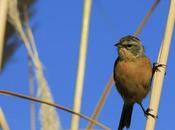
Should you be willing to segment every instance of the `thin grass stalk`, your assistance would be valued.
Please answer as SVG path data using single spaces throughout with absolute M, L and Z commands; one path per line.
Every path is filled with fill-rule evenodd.
M 170 4 L 168 16 L 167 20 L 166 27 L 164 34 L 163 40 L 162 41 L 162 45 L 161 49 L 159 53 L 159 56 L 157 61 L 158 63 L 166 65 L 167 63 L 167 62 L 169 51 L 170 46 L 173 32 L 175 21 L 175 0 L 170 0 Z M 157 115 L 161 94 L 165 72 L 166 67 L 162 67 L 158 69 L 161 70 L 156 72 L 154 77 L 152 87 L 153 85 L 151 96 L 150 102 L 150 106 L 148 107 L 153 111 L 149 111 L 154 115 Z M 153 118 L 149 116 L 148 116 L 146 124 L 145 130 L 154 130 L 156 122 L 157 121 Z
M 29 40 L 30 40 L 30 44 L 33 52 L 35 56 L 36 54 L 38 57 L 38 53 L 37 48 L 35 44 L 35 39 L 33 35 L 32 31 L 29 24 L 29 18 L 28 13 L 29 15 L 28 10 L 28 8 L 26 7 L 24 7 L 24 9 L 25 13 L 24 11 L 25 17 L 24 15 L 25 19 L 24 17 L 25 20 L 26 34 Z
M 102 109 L 106 99 L 112 87 L 113 82 L 114 82 L 112 77 L 114 76 L 112 75 L 104 91 L 103 92 L 103 93 L 95 109 L 94 113 L 93 113 L 91 118 L 95 120 L 96 120 Z M 85 129 L 90 130 L 94 127 L 94 123 L 92 122 L 90 122 L 87 127 L 87 128 Z
M 92 119 L 96 120 L 100 113 L 103 106 L 110 91 L 112 87 L 114 80 L 113 81 L 113 76 L 111 76 L 110 80 L 108 82 L 107 86 L 106 86 L 104 91 L 99 101 L 98 100 L 98 104 L 97 104 L 95 109 L 92 115 Z M 149 18 L 157 6 L 160 0 L 155 0 L 155 1 L 152 5 L 150 9 L 149 9 L 147 13 L 144 17 L 142 21 L 138 27 L 135 33 L 133 34 L 136 36 L 138 36 L 142 30 Z M 89 123 L 86 129 L 88 130 L 93 129 L 93 125 L 94 127 L 93 123 Z
M 57 113 L 55 109 L 43 104 L 42 104 L 40 108 L 40 118 L 42 127 L 41 130 L 60 130 L 61 128 L 61 126 L 59 118 L 57 115 Z M 49 102 L 54 102 L 53 97 L 52 99 L 52 94 L 48 85 L 47 81 L 44 76 L 42 69 L 42 66 L 36 69 L 36 76 L 39 88 L 39 97 L 44 100 L 51 101 Z
M 26 31 L 27 34 L 24 33 L 23 27 L 20 20 L 19 13 L 17 6 L 17 0 L 12 0 L 14 1 L 10 1 L 9 12 L 9 22 L 13 25 L 23 41 L 27 49 L 29 55 L 33 63 L 35 68 L 35 72 L 38 83 L 38 88 L 39 96 L 42 100 L 43 99 L 53 102 L 52 94 L 51 94 L 47 81 L 44 76 L 43 72 L 43 68 L 37 52 L 36 54 L 37 49 L 35 48 L 33 48 L 35 44 L 33 38 L 33 34 L 31 37 L 31 33 L 27 33 L 30 31 Z M 41 105 L 41 109 L 40 113 L 41 117 L 41 122 L 42 130 L 56 130 L 61 129 L 60 121 L 54 108 L 49 107 L 45 105 Z M 28 28 L 26 29 L 30 30 L 29 27 L 29 26 L 27 26 Z
M 4 41 L 5 31 L 7 18 L 8 4 L 8 0 L 0 0 L 0 72 L 2 68 L 3 53 L 4 43 Z
M 4 40 L 5 32 L 7 18 L 8 4 L 8 0 L 0 0 L 0 21 L 1 19 L 0 26 L 0 70 L 1 72 L 3 56 Z M 9 130 L 9 128 L 3 112 L 1 108 L 0 109 L 0 128 L 2 128 L 2 130 Z
M 34 81 L 34 78 L 33 65 L 32 61 L 29 55 L 28 56 L 28 68 L 29 72 L 28 70 L 29 78 L 29 87 L 30 95 L 31 97 L 35 97 Z M 30 118 L 31 130 L 36 130 L 36 117 L 35 119 L 36 115 L 36 111 L 35 102 L 31 101 L 30 106 Z M 28 21 L 29 22 L 28 14 L 27 11 L 28 13 L 27 9 L 28 11 L 27 7 L 23 8 L 25 9 L 25 20 L 26 32 L 28 33 L 25 33 L 29 35 L 27 35 L 28 39 L 29 39 L 33 42 L 31 43 L 34 43 L 34 38 L 30 36 L 32 36 L 32 33 L 28 26 L 29 25 Z M 32 45 L 30 46 L 34 47 L 36 46 Z
M 0 128 L 3 130 L 9 130 L 9 127 L 4 115 L 3 111 L 0 107 Z
M 90 21 L 91 10 L 92 0 L 84 0 L 84 9 L 83 13 L 82 28 L 81 38 L 80 45 L 79 59 L 77 75 L 76 85 L 75 89 L 74 104 L 73 109 L 74 111 L 79 113 L 81 109 L 81 104 L 83 89 L 84 76 L 85 70 L 86 60 L 86 56 L 88 40 L 89 27 Z M 71 126 L 71 130 L 78 130 L 79 124 L 79 116 L 75 115 L 73 115 L 72 118 Z
M 28 57 L 28 61 L 29 75 L 29 84 L 30 96 L 33 97 L 34 97 L 34 92 L 35 94 L 34 87 L 34 81 L 33 66 L 32 62 L 29 55 Z M 31 101 L 30 106 L 30 116 L 31 126 L 31 130 L 36 130 L 36 117 L 35 119 L 36 115 L 35 102 Z
M 37 65 L 37 64 L 34 59 L 34 56 L 33 51 L 31 47 L 30 42 L 28 39 L 28 38 L 23 30 L 23 27 L 20 19 L 19 12 L 17 6 L 17 0 L 10 1 L 10 0 L 9 1 L 9 3 L 8 10 L 9 8 L 8 13 L 8 21 L 13 25 L 16 30 L 16 31 L 21 38 L 25 44 L 25 45 L 30 57 L 31 57 L 32 62 L 36 65 Z
M 155 1 L 152 5 L 148 12 L 147 13 L 144 17 L 141 23 L 134 34 L 134 36 L 138 36 L 142 30 L 147 21 L 157 6 L 159 4 L 160 0 L 155 0 Z
M 32 32 L 29 26 L 28 22 L 26 22 L 26 32 L 29 39 L 30 39 L 31 47 L 35 47 L 31 49 L 34 51 L 34 55 L 35 61 L 37 64 L 37 66 L 35 66 L 36 70 L 36 77 L 38 81 L 39 89 L 39 95 L 41 99 L 44 99 L 53 102 L 53 100 L 52 95 L 50 90 L 46 79 L 43 73 L 42 65 L 40 60 L 38 54 L 36 46 Z M 40 114 L 41 114 L 42 130 L 60 130 L 61 128 L 60 120 L 59 119 L 55 110 L 56 109 L 51 108 L 46 105 L 41 105 Z M 51 122 L 53 123 L 50 123 Z
M 16 97 L 23 99 L 32 101 L 40 103 L 51 106 L 64 111 L 74 114 L 81 117 L 82 118 L 88 121 L 92 122 L 105 130 L 109 130 L 111 129 L 106 126 L 86 116 L 82 114 L 75 112 L 70 109 L 54 103 L 44 100 L 39 99 L 29 96 L 28 96 L 21 94 L 13 92 L 8 91 L 0 90 L 0 94 L 5 95 Z
M 44 76 L 41 61 L 40 61 L 36 46 L 34 38 L 28 22 L 27 20 L 26 23 L 26 32 L 27 36 L 30 40 L 30 44 L 33 51 L 35 60 L 37 64 L 36 68 L 36 77 L 38 81 L 39 89 L 39 96 L 43 99 L 53 102 L 52 94 L 51 94 L 47 81 Z M 51 108 L 46 105 L 41 105 L 40 114 L 41 114 L 42 130 L 56 130 L 61 129 L 61 127 L 59 119 L 55 110 L 56 109 Z M 27 13 L 26 14 L 27 16 Z M 51 122 L 53 123 L 50 123 Z

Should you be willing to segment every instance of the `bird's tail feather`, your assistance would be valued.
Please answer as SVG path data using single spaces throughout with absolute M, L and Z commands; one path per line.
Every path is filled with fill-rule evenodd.
M 134 104 L 128 104 L 124 103 L 121 116 L 119 125 L 118 130 L 122 130 L 126 125 L 126 128 L 129 128 L 130 126 L 132 113 Z

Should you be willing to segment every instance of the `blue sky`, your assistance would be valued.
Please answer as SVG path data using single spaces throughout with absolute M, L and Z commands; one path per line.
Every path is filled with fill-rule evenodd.
M 40 0 L 35 7 L 36 13 L 32 20 L 31 24 L 35 26 L 34 33 L 40 57 L 45 68 L 45 73 L 56 103 L 67 107 L 72 108 L 73 104 L 74 91 L 78 60 L 81 25 L 83 6 L 83 1 L 79 0 L 75 1 L 70 1 L 66 0 L 62 1 L 56 0 Z M 90 116 L 94 109 L 113 71 L 113 65 L 117 55 L 116 49 L 113 45 L 123 36 L 134 33 L 145 14 L 155 0 L 135 0 L 131 1 L 127 0 L 112 0 L 108 1 L 102 0 L 93 0 L 92 11 L 90 23 L 90 27 L 85 77 L 81 113 Z M 156 130 L 175 130 L 174 122 L 175 112 L 175 104 L 173 101 L 175 98 L 175 82 L 174 77 L 175 51 L 175 34 L 174 32 L 172 41 L 164 84 L 162 94 L 156 127 Z M 160 2 L 160 3 L 142 31 L 139 37 L 145 46 L 147 56 L 154 62 L 156 61 L 160 45 L 164 32 L 169 4 L 169 0 L 165 0 Z M 17 92 L 29 95 L 28 80 L 28 71 L 26 50 L 24 46 L 21 46 L 2 74 L 1 73 L 0 84 L 1 89 Z M 16 98 L 0 95 L 0 105 L 3 109 L 10 127 L 13 130 L 30 130 L 30 112 L 29 101 L 27 101 Z M 123 103 L 121 98 L 114 86 L 113 86 L 98 120 L 112 129 L 117 129 Z M 139 105 L 135 105 L 132 117 L 131 130 L 144 130 L 146 119 Z M 64 129 L 70 129 L 71 114 L 58 110 L 63 130 Z M 80 122 L 80 128 L 85 128 L 88 122 L 82 119 Z M 149 103 L 149 95 L 143 102 L 146 109 Z M 39 114 L 37 114 L 37 130 L 40 128 L 39 121 Z

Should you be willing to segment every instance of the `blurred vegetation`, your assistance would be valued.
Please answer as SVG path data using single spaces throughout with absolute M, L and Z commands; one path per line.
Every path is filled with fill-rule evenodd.
M 22 44 L 18 37 L 18 36 L 13 26 L 7 21 L 6 29 L 5 33 L 5 37 L 4 42 L 5 42 L 4 47 L 2 63 L 2 71 L 3 71 L 8 62 L 20 46 Z M 18 7 L 20 15 L 20 18 L 23 24 L 25 20 L 24 12 L 25 14 L 25 9 L 27 8 L 30 20 L 31 18 L 35 13 L 34 10 L 34 4 L 35 4 L 37 0 L 18 0 Z

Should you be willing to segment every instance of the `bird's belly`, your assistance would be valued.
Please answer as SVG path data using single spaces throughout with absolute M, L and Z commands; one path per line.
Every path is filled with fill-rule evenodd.
M 148 69 L 148 72 L 146 72 L 142 70 L 147 70 L 146 66 L 142 66 L 142 68 L 139 68 L 134 65 L 130 64 L 130 66 L 127 65 L 129 64 L 124 64 L 118 64 L 116 70 L 117 74 L 116 72 L 115 81 L 117 89 L 125 101 L 126 100 L 130 100 L 134 102 L 141 102 L 142 100 L 147 94 L 149 90 L 150 86 L 149 87 L 150 83 L 151 77 L 152 76 L 151 71 L 152 70 Z
M 118 90 L 123 98 L 126 99 L 134 100 L 134 102 L 137 101 L 141 101 L 146 95 L 148 90 L 147 88 L 143 88 L 143 87 L 132 80 L 132 78 L 131 78 L 127 80 L 124 79 L 120 77 L 119 79 L 120 80 L 116 82 L 116 85 Z

